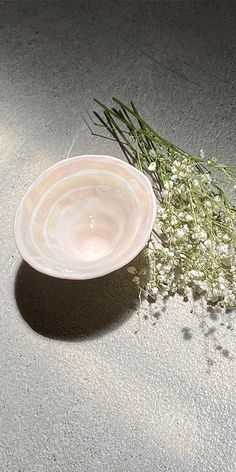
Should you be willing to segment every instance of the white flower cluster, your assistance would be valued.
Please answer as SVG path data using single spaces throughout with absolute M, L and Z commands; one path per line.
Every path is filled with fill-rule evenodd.
M 141 263 L 140 268 L 128 267 L 128 272 L 142 293 L 156 297 L 161 290 L 167 293 L 180 291 L 186 298 L 191 294 L 202 294 L 210 302 L 232 307 L 236 306 L 236 240 L 235 223 L 236 209 L 222 188 L 223 183 L 232 184 L 236 192 L 236 174 L 232 167 L 219 163 L 214 156 L 208 161 L 202 148 L 198 155 L 192 155 L 183 151 L 158 133 L 140 114 L 132 102 L 129 106 L 114 98 L 115 107 L 110 108 L 95 100 L 104 112 L 105 120 L 96 114 L 105 127 L 114 135 L 114 128 L 125 149 L 133 156 L 133 164 L 141 171 L 148 174 L 152 181 L 160 207 L 150 241 L 145 251 L 146 265 Z M 218 175 L 221 180 L 216 180 Z
M 168 171 L 163 178 L 161 195 L 162 201 L 157 216 L 155 229 L 145 253 L 147 264 L 147 270 L 138 271 L 133 267 L 128 267 L 128 272 L 134 275 L 133 282 L 154 298 L 160 290 L 166 293 L 173 292 L 180 292 L 187 298 L 189 293 L 204 294 L 209 302 L 219 303 L 223 306 L 236 306 L 236 262 L 235 253 L 236 247 L 235 224 L 235 214 L 224 193 L 217 190 L 213 183 L 210 173 L 199 168 L 193 160 L 180 154 L 176 153 L 166 160 L 166 167 Z M 151 171 L 156 171 L 156 160 L 147 167 Z M 216 162 L 211 160 L 209 166 Z M 199 155 L 204 156 L 202 149 Z

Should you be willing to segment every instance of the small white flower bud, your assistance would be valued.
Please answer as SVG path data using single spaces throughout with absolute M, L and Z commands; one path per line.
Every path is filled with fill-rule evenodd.
M 158 293 L 158 288 L 157 287 L 153 287 L 152 290 L 152 294 L 155 295 Z
M 137 269 L 135 267 L 131 266 L 130 265 L 127 269 L 127 272 L 131 274 L 136 274 L 137 273 Z
M 205 155 L 203 148 L 202 150 L 201 148 L 199 153 L 201 158 L 204 159 Z
M 208 240 L 207 239 L 208 236 L 207 233 L 203 230 L 199 232 L 198 235 L 198 239 L 202 241 Z
M 137 276 L 136 276 L 131 280 L 137 285 L 141 284 L 140 283 L 140 278 Z
M 148 169 L 150 172 L 154 172 L 156 169 L 156 162 L 154 161 L 150 163 L 148 167 Z

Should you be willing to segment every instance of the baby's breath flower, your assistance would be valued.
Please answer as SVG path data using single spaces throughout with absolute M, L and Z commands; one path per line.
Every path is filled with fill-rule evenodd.
M 154 161 L 150 163 L 148 167 L 148 170 L 152 172 L 155 172 L 157 165 L 156 167 L 156 162 Z
M 171 177 L 171 181 L 176 182 L 178 179 L 179 178 L 177 174 L 173 174 Z
M 187 222 L 190 222 L 194 221 L 194 217 L 192 215 L 188 214 L 187 214 L 185 218 Z
M 170 181 L 166 181 L 164 184 L 164 189 L 169 190 L 171 190 L 173 187 L 173 183 L 170 179 Z
M 159 216 L 160 217 L 165 213 L 165 209 L 163 207 L 159 207 L 157 210 L 157 218 Z
M 162 138 L 145 122 L 132 105 L 132 114 L 124 104 L 116 101 L 121 108 L 122 114 L 114 115 L 114 110 L 110 110 L 106 107 L 105 117 L 111 130 L 115 120 L 120 134 L 127 143 L 127 135 L 122 133 L 126 123 L 126 133 L 130 134 L 131 142 L 127 145 L 134 156 L 134 163 L 138 162 L 140 170 L 153 172 L 154 186 L 157 190 L 157 200 L 160 200 L 155 227 L 144 253 L 145 260 L 147 265 L 138 269 L 130 267 L 126 270 L 134 276 L 133 281 L 141 290 L 143 294 L 151 295 L 156 298 L 160 294 L 174 293 L 178 291 L 188 297 L 193 293 L 200 293 L 211 303 L 218 303 L 223 306 L 236 307 L 236 236 L 235 232 L 236 218 L 236 213 L 235 209 L 224 192 L 214 180 L 216 173 L 228 178 L 228 183 L 232 183 L 236 193 L 236 179 L 230 167 L 220 164 L 215 157 L 207 160 L 202 148 L 199 153 L 201 158 L 186 153 Z M 138 124 L 133 123 L 135 117 Z M 210 174 L 213 168 L 215 174 Z
M 163 221 L 166 221 L 168 218 L 168 214 L 167 213 L 163 213 L 161 217 L 162 222 Z
M 171 220 L 171 224 L 174 226 L 178 224 L 178 222 L 177 218 L 173 216 Z
M 137 273 L 137 269 L 135 267 L 131 266 L 130 265 L 127 269 L 127 272 L 131 274 L 136 274 Z
M 211 176 L 208 174 L 203 174 L 201 179 L 203 183 L 208 184 L 212 183 L 211 182 Z
M 166 200 L 168 198 L 169 192 L 168 190 L 163 189 L 161 192 L 161 194 L 164 200 Z
M 225 244 L 221 244 L 218 248 L 218 253 L 224 255 L 228 255 L 229 253 L 229 246 Z
M 153 287 L 151 290 L 151 291 L 153 295 L 157 295 L 158 293 L 158 288 L 157 287 Z
M 198 239 L 202 241 L 208 240 L 207 239 L 208 235 L 207 235 L 206 231 L 202 230 L 198 233 Z
M 205 239 L 204 241 L 204 245 L 207 249 L 211 249 L 212 248 L 212 244 L 213 244 L 211 240 L 209 239 Z
M 140 278 L 137 276 L 135 276 L 132 280 L 136 285 L 140 285 Z
M 227 234 L 223 234 L 222 236 L 222 240 L 225 242 L 230 242 L 230 238 Z
M 202 278 L 204 275 L 204 273 L 200 271 L 196 270 L 192 269 L 194 270 L 191 270 L 188 274 L 189 277 L 193 279 L 195 278 L 198 279 Z
M 199 180 L 195 178 L 194 180 L 193 178 L 192 184 L 195 189 L 198 190 L 200 189 L 200 185 Z
M 181 163 L 177 160 L 174 160 L 173 165 L 173 167 L 177 168 L 181 167 Z
M 202 149 L 200 149 L 200 153 L 199 153 L 201 158 L 204 159 L 205 155 L 204 150 Z

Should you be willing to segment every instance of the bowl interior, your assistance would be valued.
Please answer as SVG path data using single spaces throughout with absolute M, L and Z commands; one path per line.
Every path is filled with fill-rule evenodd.
M 15 222 L 15 239 L 23 258 L 39 271 L 58 277 L 78 279 L 96 277 L 111 272 L 124 265 L 137 255 L 146 243 L 151 231 L 156 213 L 155 200 L 151 186 L 145 176 L 128 164 L 120 160 L 107 156 L 79 156 L 58 163 L 46 171 L 33 183 L 20 204 L 16 213 Z

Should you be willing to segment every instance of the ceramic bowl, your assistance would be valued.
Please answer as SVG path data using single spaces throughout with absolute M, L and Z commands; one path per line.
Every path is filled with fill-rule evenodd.
M 119 159 L 104 155 L 83 155 L 61 161 L 46 170 L 30 187 L 20 203 L 16 212 L 14 226 L 15 241 L 22 256 L 32 267 L 41 272 L 56 277 L 66 279 L 87 279 L 99 277 L 114 271 L 129 263 L 146 245 L 154 224 L 156 213 L 156 201 L 150 181 L 139 171 L 132 166 Z

